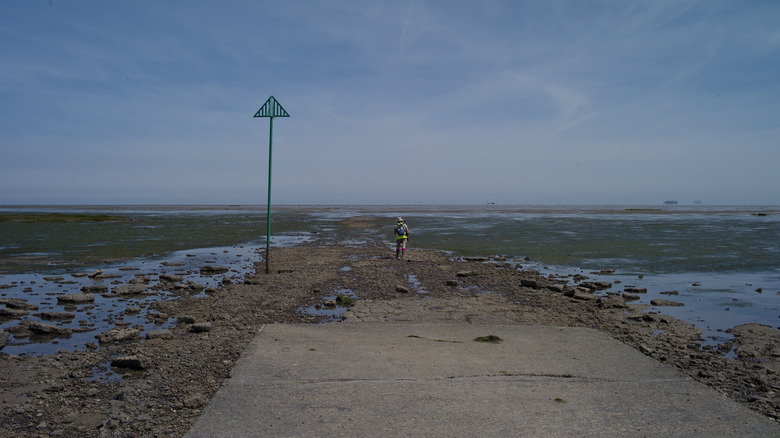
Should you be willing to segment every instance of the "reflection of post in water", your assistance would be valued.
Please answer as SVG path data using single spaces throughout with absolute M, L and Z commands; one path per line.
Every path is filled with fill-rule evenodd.
M 265 258 L 266 262 L 266 274 L 270 273 L 269 263 L 270 257 L 270 234 L 271 212 L 271 184 L 272 162 L 272 147 L 273 117 L 289 117 L 289 115 L 272 95 L 257 112 L 253 117 L 266 117 L 270 118 L 269 145 L 269 158 L 268 162 L 269 166 L 268 175 L 267 219 L 266 248 Z

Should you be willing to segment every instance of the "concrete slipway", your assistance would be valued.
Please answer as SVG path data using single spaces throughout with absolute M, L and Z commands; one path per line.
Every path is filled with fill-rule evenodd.
M 390 323 L 339 323 L 318 325 L 265 325 L 238 361 L 231 374 L 186 437 L 337 436 L 441 436 L 464 437 L 489 436 L 697 436 L 780 437 L 780 425 L 596 330 L 579 328 L 502 325 Z M 475 337 L 497 335 L 501 343 L 476 342 Z

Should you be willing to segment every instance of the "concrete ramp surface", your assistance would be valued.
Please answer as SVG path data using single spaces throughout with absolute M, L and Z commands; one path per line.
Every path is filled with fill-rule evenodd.
M 238 361 L 232 373 L 186 436 L 191 437 L 337 436 L 677 436 L 733 436 L 780 437 L 780 425 L 593 329 L 506 325 L 387 323 L 339 323 L 316 325 L 265 325 Z M 499 343 L 477 342 L 475 337 L 498 336 Z

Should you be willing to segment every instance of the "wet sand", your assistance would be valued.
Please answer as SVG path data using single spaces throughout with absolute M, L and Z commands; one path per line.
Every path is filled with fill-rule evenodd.
M 780 419 L 780 336 L 775 328 L 751 324 L 734 328 L 735 344 L 701 349 L 701 331 L 688 323 L 663 315 L 663 307 L 636 306 L 619 295 L 605 296 L 594 289 L 562 287 L 560 279 L 544 277 L 533 271 L 519 271 L 498 261 L 450 259 L 444 252 L 411 248 L 405 260 L 396 261 L 389 242 L 378 242 L 372 237 L 385 223 L 384 219 L 346 219 L 341 225 L 343 241 L 365 242 L 347 245 L 321 238 L 296 247 L 272 249 L 271 275 L 265 275 L 265 262 L 257 265 L 257 272 L 209 294 L 181 294 L 178 298 L 155 302 L 149 306 L 161 318 L 177 322 L 169 328 L 146 333 L 143 338 L 120 320 L 88 351 L 64 352 L 38 357 L 0 355 L 0 436 L 183 436 L 230 372 L 236 360 L 264 323 L 318 323 L 336 316 L 355 321 L 392 322 L 450 322 L 585 327 L 598 329 L 668 366 L 708 385 L 772 419 Z M 356 298 L 353 304 L 333 299 L 339 295 Z M 320 315 L 300 311 L 305 309 L 330 309 Z M 723 354 L 733 350 L 730 358 Z

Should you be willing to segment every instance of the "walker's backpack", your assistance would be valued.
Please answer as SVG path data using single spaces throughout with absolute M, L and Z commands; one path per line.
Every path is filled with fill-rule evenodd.
M 399 224 L 397 226 L 396 232 L 398 236 L 402 236 L 406 235 L 406 231 L 405 227 L 403 223 Z

